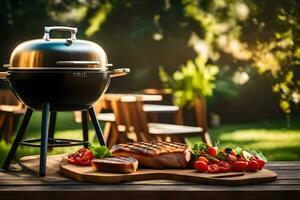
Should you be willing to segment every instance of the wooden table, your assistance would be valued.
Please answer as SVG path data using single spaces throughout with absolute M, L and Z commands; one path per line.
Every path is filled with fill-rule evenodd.
M 148 102 L 159 102 L 163 100 L 163 96 L 161 95 L 147 94 L 131 94 L 111 93 L 106 93 L 108 94 L 104 94 L 102 98 L 107 102 L 113 101 L 117 98 L 122 98 L 122 101 L 134 101 L 136 97 L 140 97 L 143 102 L 145 102 L 144 106 L 143 107 L 144 111 L 148 114 L 149 119 L 154 122 L 158 122 L 158 118 L 157 114 L 162 113 L 169 113 L 173 114 L 175 119 L 175 123 L 179 124 L 183 124 L 183 120 L 182 115 L 180 111 L 179 106 L 171 105 L 150 104 L 145 103 Z M 107 104 L 106 103 L 104 107 L 108 108 L 111 106 Z
M 267 164 L 267 168 L 275 171 L 278 175 L 278 179 L 273 182 L 258 185 L 238 186 L 221 186 L 198 184 L 182 182 L 162 180 L 152 181 L 143 181 L 119 184 L 115 185 L 105 185 L 79 182 L 60 176 L 53 166 L 48 171 L 48 176 L 44 178 L 37 177 L 31 174 L 17 165 L 14 165 L 16 172 L 0 172 L 0 199 L 6 200 L 11 199 L 33 200 L 52 199 L 76 200 L 78 199 L 91 200 L 122 199 L 127 200 L 162 199 L 170 199 L 174 200 L 181 199 L 193 200 L 208 199 L 215 200 L 220 199 L 224 200 L 231 199 L 253 199 L 257 200 L 262 199 L 266 200 L 289 199 L 299 199 L 300 195 L 300 162 L 271 162 Z
M 144 102 L 151 101 L 149 102 L 153 102 L 162 101 L 163 100 L 163 96 L 161 95 L 153 95 L 137 94 L 127 94 L 123 93 L 125 94 L 119 93 L 105 93 L 102 98 L 109 101 L 119 97 L 126 98 L 126 97 L 130 99 L 130 98 L 139 96 L 140 97 L 141 97 Z

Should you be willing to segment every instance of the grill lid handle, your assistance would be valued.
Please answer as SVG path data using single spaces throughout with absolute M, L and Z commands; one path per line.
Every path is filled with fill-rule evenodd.
M 0 72 L 0 80 L 6 80 L 8 75 L 10 74 L 7 72 Z
M 128 74 L 129 72 L 130 74 L 130 69 L 128 68 L 118 68 L 120 69 L 115 69 L 110 73 L 110 77 L 113 77 L 111 78 L 116 77 L 123 76 Z
M 50 32 L 54 30 L 59 31 L 69 31 L 71 34 L 71 38 L 70 38 L 72 41 L 77 39 L 76 38 L 77 28 L 70 27 L 60 26 L 53 26 L 49 27 L 44 27 L 44 34 L 43 39 L 47 41 L 51 40 L 50 39 Z

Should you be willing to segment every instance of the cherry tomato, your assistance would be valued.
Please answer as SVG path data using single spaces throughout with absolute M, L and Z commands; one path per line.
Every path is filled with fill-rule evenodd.
M 220 161 L 218 165 L 220 169 L 218 170 L 221 172 L 227 172 L 231 171 L 231 168 L 228 162 L 224 161 Z
M 209 164 L 219 164 L 220 160 L 218 160 L 218 159 L 214 157 L 210 157 L 209 160 Z
M 237 161 L 237 157 L 236 156 L 232 154 L 228 154 L 228 158 L 227 159 L 229 163 L 233 163 Z
M 226 153 L 234 156 L 237 154 L 235 152 L 232 148 L 228 147 L 224 149 Z
M 248 161 L 245 159 L 241 157 L 236 160 L 238 161 L 242 161 L 246 163 L 246 167 L 248 165 Z
M 206 172 L 208 170 L 208 166 L 207 163 L 206 163 L 203 161 L 197 161 L 194 163 L 194 167 L 197 171 L 202 172 Z
M 211 164 L 209 165 L 208 166 L 208 173 L 218 173 L 220 169 L 218 165 L 216 164 Z
M 218 156 L 217 155 L 218 148 L 217 147 L 213 147 L 209 146 L 207 151 L 209 152 L 207 152 L 210 156 L 214 157 Z
M 257 161 L 253 159 L 248 162 L 247 171 L 255 172 L 259 169 L 259 165 Z
M 237 161 L 234 163 L 233 164 L 231 168 L 232 170 L 237 172 L 241 172 L 245 170 L 247 166 L 245 161 Z
M 261 159 L 258 158 L 254 160 L 258 163 L 258 166 L 259 164 L 258 170 L 264 169 L 263 168 L 265 164 L 265 161 Z
M 85 148 L 82 148 L 75 152 L 76 153 L 70 154 L 68 156 L 68 162 L 72 164 L 87 166 L 85 165 L 91 165 L 91 161 L 94 157 L 91 151 Z
M 76 164 L 76 161 L 74 157 L 72 156 L 68 156 L 68 162 L 72 164 Z
M 238 157 L 239 158 L 236 160 L 241 161 L 247 162 L 247 160 L 242 157 Z
M 236 154 L 234 150 L 233 149 L 230 153 L 231 155 L 236 156 Z
M 206 157 L 203 156 L 200 156 L 197 160 L 198 161 L 202 161 L 206 163 L 207 165 L 209 161 Z
M 90 160 L 94 158 L 94 157 L 91 151 L 87 149 L 85 149 L 84 154 L 83 152 L 82 159 L 83 161 L 88 160 Z

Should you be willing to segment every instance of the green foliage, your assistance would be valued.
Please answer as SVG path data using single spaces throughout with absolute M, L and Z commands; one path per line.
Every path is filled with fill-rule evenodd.
M 233 0 L 229 1 L 225 0 L 212 0 L 208 1 L 196 0 L 182 0 L 184 8 L 184 12 L 185 16 L 193 20 L 193 22 L 198 24 L 200 31 L 196 29 L 193 33 L 198 39 L 191 38 L 189 43 L 195 50 L 199 55 L 199 53 L 216 61 L 221 58 L 221 53 L 224 52 L 231 55 L 235 59 L 241 60 L 248 59 L 250 55 L 243 45 L 239 40 L 241 27 L 241 23 L 247 19 L 250 11 L 249 6 L 251 5 L 247 1 L 241 0 Z M 197 49 L 197 45 L 202 42 L 206 45 L 206 50 Z
M 226 160 L 228 157 L 227 153 L 224 151 L 220 151 L 218 152 L 216 157 L 218 158 L 216 159 L 222 160 Z
M 247 150 L 253 155 L 254 155 L 263 160 L 266 162 L 268 161 L 266 157 L 261 151 L 252 149 L 251 150 Z
M 207 151 L 207 144 L 203 142 L 198 142 L 192 146 L 191 151 L 191 160 L 194 161 L 199 158 L 199 156 L 206 154 L 208 153 L 206 153 Z
M 199 56 L 194 60 L 188 60 L 186 65 L 181 66 L 180 70 L 174 72 L 172 76 L 169 76 L 161 66 L 159 69 L 159 74 L 160 78 L 164 85 L 167 90 L 168 91 L 172 92 L 174 99 L 174 104 L 182 106 L 189 105 L 193 105 L 195 99 L 214 95 L 212 94 L 215 87 L 214 83 L 216 76 L 219 71 L 218 67 L 216 65 L 208 64 L 206 60 L 203 57 Z
M 85 34 L 89 37 L 90 37 L 98 31 L 100 31 L 101 27 L 102 24 L 106 21 L 107 15 L 111 12 L 112 6 L 110 2 L 105 2 L 98 10 L 95 14 L 89 21 L 89 27 L 86 29 Z
M 95 158 L 109 157 L 111 155 L 109 149 L 105 146 L 98 146 L 94 145 L 91 143 L 89 143 L 89 147 L 88 147 L 91 151 L 93 154 Z
M 284 119 L 258 121 L 256 122 L 241 124 L 224 124 L 217 128 L 210 128 L 210 134 L 212 138 L 212 141 L 220 140 L 221 141 L 219 149 L 225 148 L 229 146 L 231 147 L 238 153 L 236 148 L 243 147 L 238 151 L 255 149 L 259 151 L 263 152 L 264 156 L 270 161 L 277 161 L 300 160 L 300 137 L 299 130 L 300 126 L 299 121 L 299 117 L 291 119 L 291 128 L 283 128 L 287 126 L 286 125 Z M 202 139 L 199 137 L 194 137 L 192 138 L 188 138 L 187 143 L 191 145 L 198 143 Z
M 238 88 L 232 85 L 231 79 L 235 71 L 242 71 L 250 65 L 256 67 L 257 71 L 274 82 L 273 91 L 279 94 L 281 108 L 287 113 L 293 112 L 294 105 L 298 105 L 300 97 L 300 82 L 298 70 L 300 63 L 299 30 L 300 18 L 299 14 L 300 4 L 298 0 L 280 1 L 269 0 L 259 1 L 237 0 L 179 0 L 175 1 L 159 0 L 154 2 L 147 0 L 104 0 L 100 1 L 90 0 L 70 0 L 50 1 L 18 0 L 14 1 L 4 0 L 0 2 L 0 24 L 3 30 L 0 34 L 4 48 L 0 53 L 0 63 L 7 63 L 11 51 L 16 44 L 28 39 L 41 37 L 41 27 L 45 25 L 59 25 L 79 27 L 79 38 L 87 38 L 99 43 L 109 51 L 117 65 L 127 63 L 132 69 L 131 76 L 126 77 L 130 83 L 139 83 L 128 86 L 128 90 L 139 90 L 154 82 L 157 88 L 158 77 L 146 76 L 145 75 L 157 72 L 156 66 L 163 65 L 167 70 L 200 56 L 211 61 L 218 66 L 222 66 L 219 74 L 224 74 L 225 66 L 229 68 L 230 73 L 226 73 L 224 77 L 218 76 L 214 82 L 217 94 L 220 90 L 220 96 L 236 95 Z M 175 94 L 184 102 L 194 97 L 191 92 L 179 92 Z M 183 76 L 177 73 L 176 78 Z M 289 78 L 292 72 L 294 77 Z
M 298 11 L 300 5 L 297 1 L 278 2 L 276 3 L 269 1 L 260 4 L 261 11 L 256 13 L 257 26 L 260 26 L 256 35 L 256 47 L 254 48 L 253 65 L 258 68 L 259 72 L 263 74 L 268 74 L 269 71 L 274 84 L 273 87 L 273 92 L 278 93 L 280 98 L 279 104 L 281 109 L 289 115 L 293 109 L 293 104 L 298 105 L 300 101 L 300 75 L 299 71 L 300 63 L 300 47 L 299 49 L 300 41 L 300 16 Z M 262 12 L 271 6 L 273 7 L 271 15 L 273 16 L 273 20 L 267 20 L 263 17 Z M 267 35 L 265 34 L 268 33 L 268 37 L 259 37 Z

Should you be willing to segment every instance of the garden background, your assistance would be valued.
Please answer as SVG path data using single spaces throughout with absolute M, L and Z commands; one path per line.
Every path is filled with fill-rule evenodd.
M 10 52 L 20 43 L 26 40 L 42 38 L 44 26 L 62 25 L 78 28 L 78 38 L 94 41 L 105 49 L 110 62 L 116 67 L 131 67 L 130 76 L 113 80 L 107 92 L 126 92 L 139 91 L 146 88 L 163 88 L 174 94 L 174 102 L 188 107 L 192 105 L 192 100 L 198 96 L 206 96 L 209 119 L 220 119 L 220 125 L 215 127 L 211 125 L 209 131 L 214 141 L 220 140 L 222 146 L 244 146 L 260 150 L 271 160 L 300 160 L 300 120 L 298 104 L 300 100 L 300 45 L 300 3 L 295 0 L 284 1 L 280 0 L 175 0 L 126 0 L 122 1 L 112 0 L 2 0 L 0 4 L 0 65 L 9 63 Z M 80 126 L 75 124 L 72 113 L 58 113 L 57 136 L 81 138 Z M 29 127 L 27 137 L 39 136 L 40 113 L 36 113 Z M 38 153 L 38 149 L 21 147 L 18 152 L 18 156 Z M 0 146 L 0 163 L 11 145 L 1 141 Z M 193 77 L 197 70 L 210 77 L 209 82 L 202 81 L 206 78 Z M 57 149 L 51 153 L 69 152 L 71 149 Z M 10 87 L 4 80 L 0 85 L 2 89 Z M 189 138 L 190 143 L 197 142 L 199 138 Z M 53 37 L 67 36 L 54 33 Z

